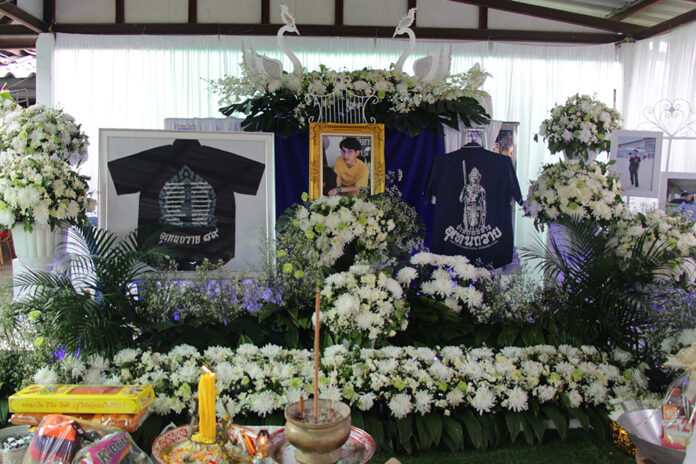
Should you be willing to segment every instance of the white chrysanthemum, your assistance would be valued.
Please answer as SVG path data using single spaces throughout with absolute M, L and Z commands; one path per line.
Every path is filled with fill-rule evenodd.
M 502 403 L 502 405 L 510 410 L 517 412 L 524 411 L 528 409 L 528 396 L 527 392 L 517 386 L 512 389 L 509 389 L 506 391 L 507 397 Z
M 7 208 L 3 209 L 0 209 L 0 224 L 10 229 L 15 223 L 15 218 L 13 213 L 11 209 Z
M 439 351 L 443 361 L 452 361 L 459 360 L 463 358 L 463 352 L 460 347 L 448 346 Z
M 33 380 L 35 384 L 44 385 L 56 384 L 60 382 L 57 374 L 48 366 L 44 366 L 37 371 L 33 376 Z
M 405 393 L 400 393 L 395 395 L 394 395 L 388 403 L 388 406 L 394 416 L 399 419 L 403 418 L 410 414 L 413 409 L 410 396 Z
M 428 370 L 431 375 L 436 379 L 440 381 L 448 381 L 452 374 L 452 370 L 447 366 L 440 362 L 434 362 Z
M 401 299 L 403 295 L 403 291 L 401 287 L 397 281 L 391 278 L 386 278 L 384 284 L 384 286 L 392 293 L 393 297 L 397 299 Z
M 221 362 L 234 355 L 234 352 L 230 348 L 217 346 L 212 346 L 205 350 L 204 356 L 212 361 L 212 362 L 217 363 Z
M 580 406 L 582 404 L 583 400 L 582 395 L 576 390 L 572 390 L 567 394 L 570 404 L 571 407 L 576 408 Z
M 275 408 L 275 400 L 276 395 L 271 391 L 263 391 L 257 394 L 251 396 L 251 400 L 249 406 L 250 410 L 263 417 L 272 412 Z
M 180 357 L 185 358 L 197 356 L 199 354 L 197 349 L 191 345 L 185 344 L 176 346 L 171 352 L 170 350 L 169 356 L 172 357 L 172 356 L 176 358 Z
M 357 404 L 359 409 L 363 411 L 368 411 L 373 407 L 376 396 L 372 391 L 368 393 L 362 394 L 358 397 Z
M 84 374 L 83 379 L 84 383 L 89 384 L 97 385 L 101 385 L 106 382 L 107 378 L 101 370 L 91 368 Z
M 418 347 L 415 352 L 415 356 L 419 359 L 423 361 L 433 361 L 436 357 L 436 352 L 433 350 L 429 348 L 425 347 Z
M 78 358 L 74 356 L 66 355 L 61 361 L 63 369 L 70 373 L 71 377 L 78 378 L 85 370 L 85 366 L 83 362 Z
M 538 388 L 537 391 L 537 397 L 542 403 L 550 401 L 554 399 L 557 393 L 557 389 L 550 385 L 546 385 Z
M 407 285 L 411 283 L 415 279 L 418 277 L 418 272 L 413 268 L 409 267 L 405 267 L 398 271 L 396 276 L 396 280 L 403 285 Z
M 464 401 L 465 397 L 463 392 L 457 388 L 449 392 L 446 397 L 448 404 L 452 407 L 456 407 Z
M 160 393 L 154 400 L 150 407 L 152 411 L 156 414 L 161 415 L 167 415 L 170 411 L 170 403 L 169 398 L 167 395 Z
M 414 398 L 416 403 L 415 410 L 422 415 L 429 413 L 432 407 L 433 397 L 428 391 L 424 390 L 419 390 L 415 392 Z
M 260 349 L 260 354 L 269 358 L 273 358 L 277 356 L 282 353 L 283 349 L 279 345 L 268 344 L 266 345 Z
M 495 394 L 486 386 L 480 386 L 476 391 L 474 397 L 469 400 L 471 404 L 478 412 L 481 416 L 484 412 L 489 413 L 494 406 L 495 406 L 496 400 Z
M 251 356 L 255 355 L 258 351 L 258 347 L 252 344 L 241 344 L 237 349 L 237 354 L 243 356 Z
M 139 355 L 140 355 L 140 351 L 136 349 L 123 349 L 118 352 L 115 356 L 113 361 L 115 365 L 119 365 L 133 362 L 137 360 Z
M 237 376 L 236 376 L 234 367 L 228 361 L 224 361 L 216 364 L 214 370 L 216 379 L 216 383 L 219 384 L 218 390 L 221 391 L 229 386 L 231 383 Z

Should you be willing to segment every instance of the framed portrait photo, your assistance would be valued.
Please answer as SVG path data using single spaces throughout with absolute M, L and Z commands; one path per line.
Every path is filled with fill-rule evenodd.
M 100 129 L 98 225 L 122 237 L 138 226 L 156 223 L 172 228 L 160 234 L 160 242 L 174 248 L 179 271 L 192 271 L 206 259 L 214 263 L 221 260 L 227 270 L 256 272 L 262 268 L 261 242 L 274 239 L 275 213 L 274 176 L 274 135 L 264 133 Z
M 658 131 L 645 131 L 615 130 L 611 137 L 611 143 L 610 160 L 616 161 L 612 169 L 618 173 L 625 195 L 638 197 L 659 198 L 661 164 L 662 132 Z
M 364 191 L 374 194 L 385 192 L 385 170 L 384 149 L 385 133 L 383 124 L 349 124 L 327 123 L 310 123 L 309 199 L 313 200 L 321 196 L 328 196 L 354 194 Z
M 693 201 L 696 194 L 696 173 L 678 172 L 667 172 L 663 174 L 662 188 L 659 200 L 659 207 L 670 213 L 677 209 L 681 203 Z

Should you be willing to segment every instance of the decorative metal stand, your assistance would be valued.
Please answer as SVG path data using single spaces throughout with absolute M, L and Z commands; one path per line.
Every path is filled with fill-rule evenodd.
M 646 120 L 638 125 L 638 129 L 652 129 L 656 128 L 663 132 L 667 141 L 666 170 L 670 171 L 671 150 L 673 140 L 691 140 L 696 141 L 696 107 L 686 100 L 681 98 L 673 100 L 665 99 L 660 100 L 652 106 L 643 109 L 643 115 Z
M 319 116 L 315 119 L 312 115 L 309 119 L 310 122 L 320 122 L 350 124 L 357 124 L 376 123 L 374 116 L 367 120 L 365 112 L 366 106 L 371 101 L 379 101 L 374 91 L 371 87 L 367 87 L 365 96 L 358 96 L 347 90 L 326 95 L 308 95 L 306 98 L 306 103 L 317 107 L 319 111 Z

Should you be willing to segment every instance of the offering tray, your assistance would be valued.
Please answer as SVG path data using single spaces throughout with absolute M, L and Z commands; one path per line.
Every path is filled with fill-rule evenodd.
M 230 442 L 224 444 L 200 445 L 191 441 L 191 425 L 185 425 L 168 430 L 157 437 L 152 445 L 152 455 L 159 464 L 183 464 L 190 461 L 202 463 L 217 462 L 249 462 L 249 455 L 241 442 L 233 446 Z M 231 424 L 228 430 L 229 439 L 233 442 L 241 439 L 241 435 L 248 435 L 253 441 L 256 437 L 256 432 L 249 428 Z M 222 456 L 218 457 L 214 453 L 220 454 L 220 446 L 225 446 L 228 451 L 224 461 L 219 461 Z M 196 455 L 191 454 L 192 450 L 197 450 Z M 181 459 L 188 455 L 188 460 Z M 206 449 L 211 450 L 209 454 Z
M 619 425 L 628 433 L 629 437 L 633 443 L 644 456 L 657 464 L 680 464 L 684 461 L 685 455 L 685 451 L 662 446 L 660 443 L 660 438 L 662 434 L 662 414 L 660 409 L 639 409 L 632 411 L 624 412 L 618 419 Z
M 363 430 L 356 427 L 351 427 L 350 435 L 347 441 L 341 449 L 342 454 L 341 458 L 345 464 L 365 464 L 371 459 L 375 452 L 375 443 L 371 436 Z M 295 450 L 297 449 L 288 442 L 285 433 L 285 429 L 281 428 L 270 435 L 269 448 L 269 455 L 276 463 L 283 464 L 297 464 L 295 457 Z

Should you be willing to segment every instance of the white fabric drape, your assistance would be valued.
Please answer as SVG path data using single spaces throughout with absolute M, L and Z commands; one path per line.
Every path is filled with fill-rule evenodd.
M 52 54 L 52 101 L 42 103 L 60 105 L 83 125 L 91 139 L 90 158 L 85 171 L 96 181 L 98 170 L 98 128 L 162 129 L 166 118 L 198 118 L 219 117 L 217 96 L 209 94 L 207 80 L 217 79 L 227 74 L 239 74 L 242 44 L 251 45 L 260 53 L 283 60 L 285 69 L 291 69 L 291 63 L 283 56 L 274 37 L 146 36 L 102 36 L 57 34 Z M 532 137 L 552 106 L 577 92 L 595 95 L 611 105 L 614 89 L 621 90 L 623 84 L 622 67 L 615 59 L 614 45 L 578 46 L 534 45 L 478 42 L 451 42 L 453 73 L 464 72 L 477 62 L 491 74 L 484 87 L 493 97 L 493 116 L 496 120 L 519 121 L 518 177 L 524 194 L 531 179 L 536 177 L 542 163 L 551 160 L 543 143 L 533 142 Z M 317 69 L 320 63 L 335 69 L 388 68 L 407 47 L 404 39 L 352 39 L 287 37 L 287 43 L 308 70 Z M 415 50 L 404 66 L 404 71 L 411 72 L 412 60 L 426 54 L 436 54 L 443 42 L 423 40 L 417 42 Z M 519 211 L 516 226 L 516 240 L 519 245 L 533 234 L 530 221 L 522 220 Z
M 644 111 L 663 99 L 673 100 L 682 99 L 689 102 L 694 113 L 691 120 L 696 122 L 696 23 L 678 29 L 667 34 L 622 46 L 620 53 L 626 69 L 625 95 L 623 111 L 625 122 L 624 127 L 628 129 L 647 130 L 658 130 L 647 122 Z M 690 131 L 681 132 L 683 136 L 688 136 L 691 140 L 677 140 L 672 143 L 670 166 L 666 165 L 666 156 L 667 141 L 663 146 L 663 171 L 678 172 L 696 172 L 696 123 L 693 123 Z M 684 120 L 680 114 L 676 117 L 666 121 L 671 132 Z

